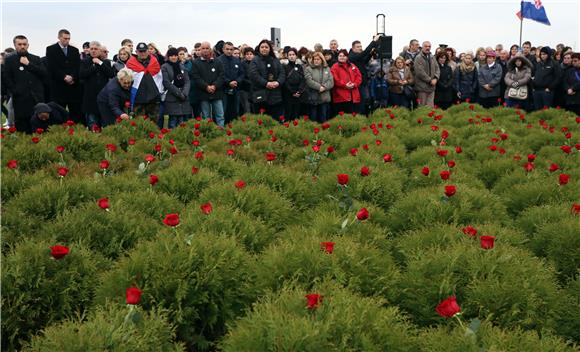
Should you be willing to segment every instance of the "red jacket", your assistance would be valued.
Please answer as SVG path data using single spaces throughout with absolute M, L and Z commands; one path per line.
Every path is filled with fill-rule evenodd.
M 361 101 L 359 89 L 358 88 L 362 82 L 362 76 L 360 71 L 353 63 L 336 63 L 331 67 L 331 71 L 334 81 L 334 87 L 332 90 L 333 103 L 349 102 L 358 103 Z M 347 82 L 351 82 L 355 84 L 355 88 L 351 89 L 346 88 Z

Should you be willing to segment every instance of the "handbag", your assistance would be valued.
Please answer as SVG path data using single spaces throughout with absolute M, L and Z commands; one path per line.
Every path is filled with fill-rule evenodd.
M 523 100 L 527 99 L 528 95 L 528 87 L 526 86 L 519 86 L 521 87 L 513 88 L 509 88 L 508 93 L 508 98 L 519 100 Z
M 407 99 L 408 99 L 411 101 L 415 101 L 416 97 L 415 91 L 414 90 L 411 86 L 407 85 L 405 85 L 403 89 L 403 93 Z

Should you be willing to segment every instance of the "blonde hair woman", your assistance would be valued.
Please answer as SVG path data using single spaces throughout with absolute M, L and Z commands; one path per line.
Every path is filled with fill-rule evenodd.
M 313 120 L 321 123 L 326 121 L 329 117 L 330 104 L 331 98 L 331 90 L 334 86 L 334 82 L 333 77 L 324 56 L 321 52 L 313 52 L 312 55 L 304 69 L 304 75 L 306 82 L 307 88 L 305 92 L 306 97 L 305 101 L 308 107 L 309 115 Z
M 454 88 L 457 93 L 457 97 L 461 102 L 470 101 L 475 102 L 477 97 L 478 77 L 477 69 L 473 60 L 473 54 L 468 51 L 463 57 L 454 74 Z
M 387 74 L 387 81 L 389 84 L 389 94 L 391 102 L 391 105 L 394 105 L 409 108 L 411 107 L 411 97 L 413 92 L 411 87 L 414 83 L 414 78 L 410 69 L 403 57 L 399 56 L 395 60 L 394 64 L 390 68 Z
M 127 62 L 131 56 L 131 52 L 129 48 L 125 46 L 119 49 L 117 56 L 117 60 L 113 63 L 113 67 L 115 71 L 115 72 L 119 72 L 121 69 L 125 68 Z

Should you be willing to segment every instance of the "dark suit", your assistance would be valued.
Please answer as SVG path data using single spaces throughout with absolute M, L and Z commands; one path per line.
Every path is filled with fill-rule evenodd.
M 114 75 L 114 71 L 109 60 L 107 59 L 102 60 L 102 64 L 100 65 L 93 63 L 91 56 L 82 61 L 79 73 L 80 78 L 83 85 L 83 90 L 82 109 L 83 113 L 88 114 L 99 115 L 99 110 L 97 106 L 97 96 L 100 92 Z
M 38 56 L 28 53 L 24 55 L 29 59 L 29 65 L 24 65 L 20 63 L 21 55 L 16 54 L 6 57 L 4 68 L 4 75 L 6 87 L 9 93 L 12 97 L 15 116 L 15 123 L 17 130 L 27 133 L 31 133 L 30 118 L 34 111 L 34 107 L 37 103 L 45 101 L 43 82 L 47 76 L 47 71 Z
M 49 75 L 49 81 L 51 100 L 68 109 L 72 120 L 79 123 L 84 123 L 81 111 L 81 89 L 79 79 L 80 57 L 78 49 L 69 45 L 67 48 L 67 53 L 66 57 L 58 42 L 46 48 L 46 56 Z M 70 85 L 63 80 L 66 75 L 73 76 L 74 84 Z

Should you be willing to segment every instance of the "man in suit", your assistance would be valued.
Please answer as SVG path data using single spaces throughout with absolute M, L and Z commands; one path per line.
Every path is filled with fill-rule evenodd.
M 15 126 L 17 130 L 27 133 L 31 133 L 30 118 L 34 110 L 34 106 L 38 103 L 43 103 L 45 99 L 43 81 L 47 76 L 47 72 L 39 57 L 28 53 L 29 44 L 27 38 L 22 35 L 18 35 L 12 40 L 17 54 L 6 57 L 4 70 L 6 87 L 10 96 L 12 97 L 15 117 Z
M 85 123 L 81 110 L 81 92 L 79 80 L 80 56 L 78 49 L 69 45 L 71 36 L 69 31 L 65 29 L 61 29 L 58 33 L 58 42 L 46 48 L 46 56 L 49 75 L 49 83 L 51 100 L 68 109 L 72 120 L 78 123 Z

